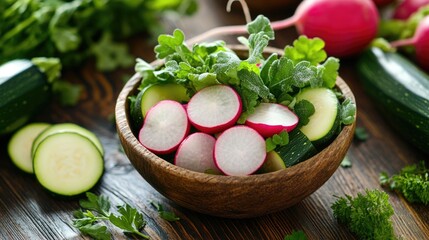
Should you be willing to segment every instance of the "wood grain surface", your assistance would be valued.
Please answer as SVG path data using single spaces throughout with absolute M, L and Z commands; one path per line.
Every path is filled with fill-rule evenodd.
M 354 69 L 354 59 L 341 59 L 340 74 L 350 87 L 355 95 L 358 107 L 357 126 L 366 128 L 370 136 L 368 140 L 363 142 L 354 141 L 347 154 L 352 163 L 352 168 L 339 168 L 323 186 L 299 203 L 283 211 L 259 217 L 246 219 L 228 219 L 200 214 L 177 205 L 163 196 L 149 185 L 133 167 L 121 148 L 112 117 L 117 96 L 124 85 L 124 75 L 131 76 L 134 72 L 132 68 L 106 73 L 97 72 L 92 61 L 79 68 L 67 71 L 64 76 L 68 80 L 83 85 L 84 92 L 77 107 L 63 108 L 54 103 L 39 114 L 35 120 L 54 123 L 63 122 L 74 122 L 91 130 L 99 136 L 106 151 L 105 160 L 106 171 L 99 185 L 94 189 L 94 193 L 107 195 L 115 206 L 126 202 L 142 211 L 148 223 L 144 231 L 153 239 L 237 239 L 281 239 L 295 230 L 303 230 L 309 239 L 355 239 L 351 233 L 334 219 L 330 206 L 335 200 L 335 196 L 347 194 L 354 195 L 367 189 L 382 189 L 378 182 L 379 173 L 384 171 L 390 174 L 396 173 L 406 165 L 429 159 L 396 135 L 383 119 L 369 98 L 364 92 Z M 81 235 L 71 224 L 73 211 L 78 209 L 78 199 L 59 199 L 52 196 L 42 189 L 34 177 L 23 173 L 13 166 L 6 152 L 7 138 L 1 138 L 0 143 L 0 239 L 89 239 Z M 429 239 L 429 207 L 407 202 L 399 195 L 386 189 L 395 212 L 392 218 L 396 235 L 403 239 Z M 187 37 L 192 37 L 210 28 L 227 24 L 245 23 L 240 11 L 226 13 L 222 1 L 201 1 L 198 14 L 188 18 L 166 21 L 167 30 L 178 27 L 184 30 Z M 134 54 L 150 61 L 154 60 L 153 43 L 145 36 L 140 36 L 129 40 Z M 290 44 L 296 36 L 296 31 L 292 28 L 276 32 L 276 39 L 270 45 L 282 48 L 285 44 Z M 160 218 L 157 211 L 151 206 L 150 201 L 160 202 L 168 210 L 175 212 L 181 219 L 176 222 L 168 222 Z M 279 13 L 272 13 L 268 15 L 273 21 L 292 14 L 293 8 Z M 126 239 L 124 235 L 113 227 L 109 226 L 114 235 L 114 239 Z M 235 37 L 227 37 L 227 43 L 235 43 Z

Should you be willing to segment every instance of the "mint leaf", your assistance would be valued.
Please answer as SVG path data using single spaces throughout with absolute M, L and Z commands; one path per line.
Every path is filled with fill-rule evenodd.
M 346 125 L 352 124 L 354 122 L 355 118 L 356 111 L 356 107 L 355 103 L 350 100 L 352 99 L 347 98 L 342 102 L 340 110 L 341 118 L 341 122 Z
M 324 49 L 325 44 L 323 40 L 319 38 L 314 38 L 310 39 L 302 35 L 297 39 L 293 42 L 293 46 L 286 46 L 284 50 L 285 56 L 290 59 L 296 64 L 302 61 L 308 61 L 313 65 L 317 65 L 322 62 L 326 59 L 327 55 Z
M 294 63 L 289 59 L 285 58 L 281 58 L 273 61 L 269 70 L 269 84 L 268 86 L 270 90 L 276 97 L 283 93 L 292 91 L 293 81 L 292 76 L 292 72 L 294 68 Z
M 260 74 L 261 79 L 265 82 L 263 83 L 268 86 L 269 84 L 269 71 L 271 66 L 275 60 L 278 60 L 278 54 L 274 53 L 273 53 L 263 62 L 261 67 Z
M 263 56 L 262 54 L 265 48 L 268 44 L 269 40 L 268 36 L 263 32 L 259 32 L 259 33 L 250 35 L 248 40 L 249 42 L 249 56 L 247 60 L 250 63 L 258 63 L 262 58 L 263 60 Z
M 238 71 L 237 75 L 240 80 L 240 85 L 242 89 L 245 89 L 255 93 L 260 97 L 263 99 L 269 99 L 271 96 L 270 92 L 268 88 L 264 83 L 258 74 L 252 71 L 249 71 L 245 69 L 241 69 L 243 70 Z
M 307 125 L 309 121 L 309 118 L 315 113 L 315 109 L 313 104 L 307 100 L 303 99 L 295 104 L 294 107 L 294 111 L 297 116 L 298 116 L 299 120 L 299 127 Z

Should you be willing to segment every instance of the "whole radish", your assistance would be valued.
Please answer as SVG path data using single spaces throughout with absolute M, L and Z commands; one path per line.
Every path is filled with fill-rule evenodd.
M 354 55 L 362 50 L 373 40 L 376 35 L 380 17 L 376 6 L 372 0 L 306 0 L 300 3 L 293 16 L 283 20 L 270 22 L 273 30 L 278 30 L 293 26 L 295 26 L 299 34 L 309 37 L 321 37 L 325 42 L 325 49 L 328 54 L 333 56 L 340 57 Z M 215 36 L 233 34 L 243 34 L 247 33 L 247 28 L 242 24 L 237 26 L 227 26 L 215 28 L 208 31 L 187 41 L 187 44 L 193 44 Z
M 392 47 L 398 47 L 411 45 L 415 47 L 415 51 L 416 59 L 419 65 L 425 70 L 429 70 L 429 16 L 425 16 L 420 22 L 412 38 L 407 39 L 403 39 L 391 42 Z
M 394 19 L 406 20 L 421 7 L 429 5 L 429 0 L 404 0 L 400 2 L 400 3 L 395 9 L 393 16 Z

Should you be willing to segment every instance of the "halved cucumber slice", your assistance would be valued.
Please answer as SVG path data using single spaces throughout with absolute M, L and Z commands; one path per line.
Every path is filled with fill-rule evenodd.
M 58 124 L 55 124 L 41 132 L 39 136 L 34 140 L 31 151 L 33 157 L 35 153 L 37 148 L 42 141 L 47 137 L 53 134 L 63 132 L 73 132 L 78 133 L 86 137 L 92 141 L 96 146 L 102 155 L 104 155 L 104 150 L 102 145 L 100 141 L 96 135 L 90 131 L 86 129 L 85 128 L 73 123 L 62 123 Z
M 40 184 L 49 191 L 56 194 L 64 196 L 74 196 L 85 192 L 93 188 L 102 176 L 104 169 L 104 160 L 99 150 L 93 142 L 88 138 L 76 132 L 58 132 L 48 136 L 41 141 L 35 152 L 33 160 L 33 166 L 35 175 Z
M 8 146 L 8 153 L 13 163 L 20 169 L 25 172 L 29 173 L 33 173 L 33 166 L 31 154 L 32 144 L 34 140 L 40 133 L 52 125 L 45 123 L 32 123 L 25 126 L 14 133 L 9 141 Z
M 272 172 L 284 169 L 286 169 L 286 167 L 285 163 L 279 154 L 275 151 L 270 151 L 269 153 L 268 151 L 264 164 L 261 166 L 260 171 L 261 173 L 265 173 Z
M 329 142 L 330 142 L 335 133 L 337 133 L 340 126 L 340 104 L 338 99 L 335 93 L 331 89 L 325 88 L 306 88 L 299 93 L 296 97 L 297 102 L 305 99 L 314 105 L 315 112 L 309 119 L 308 124 L 300 128 L 300 129 L 316 147 L 322 147 Z

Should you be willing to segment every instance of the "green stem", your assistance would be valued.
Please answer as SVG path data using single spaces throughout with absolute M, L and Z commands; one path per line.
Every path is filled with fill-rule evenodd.
M 147 235 L 140 232 L 136 230 L 133 232 L 133 233 L 145 239 L 149 239 L 150 237 Z
M 6 32 L 0 40 L 0 44 L 2 44 L 19 33 L 23 31 L 23 29 L 27 28 L 29 26 L 35 21 L 36 21 L 36 19 L 33 14 L 32 16 L 23 21 L 7 32 Z

